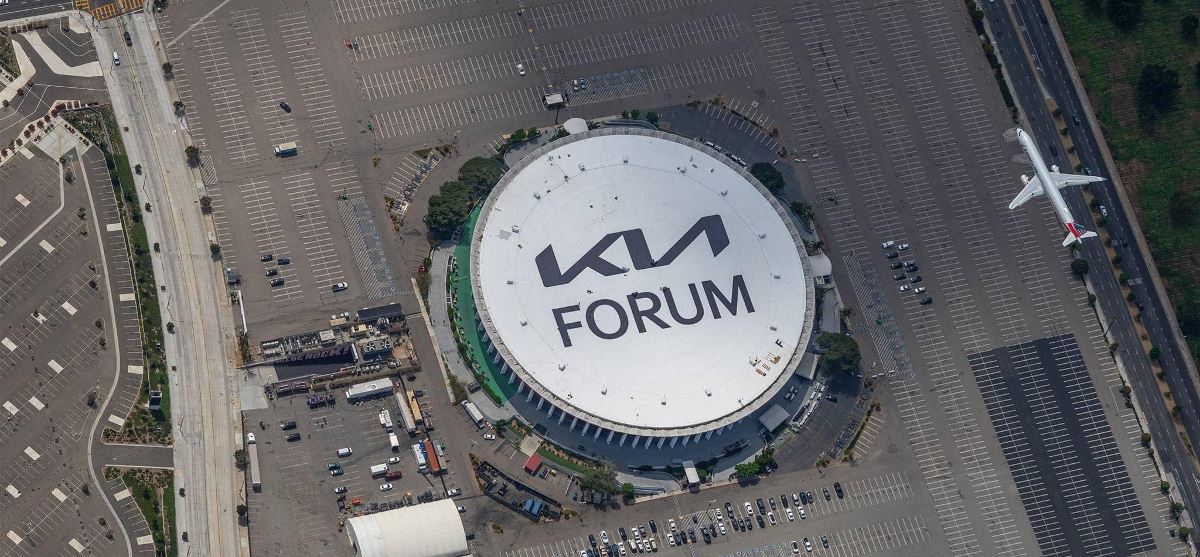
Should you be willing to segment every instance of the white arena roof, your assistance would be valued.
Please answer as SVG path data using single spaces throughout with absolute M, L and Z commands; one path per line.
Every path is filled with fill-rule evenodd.
M 474 292 L 481 322 L 503 358 L 539 395 L 575 416 L 620 432 L 657 436 L 702 433 L 734 422 L 760 406 L 786 382 L 808 342 L 813 296 L 804 246 L 784 207 L 740 167 L 721 154 L 697 142 L 661 132 L 637 129 L 603 129 L 565 137 L 534 152 L 509 171 L 489 196 L 474 231 L 471 266 Z
M 469 553 L 465 530 L 455 502 L 451 498 L 438 501 L 350 518 L 346 525 L 347 534 L 361 557 L 459 557 Z

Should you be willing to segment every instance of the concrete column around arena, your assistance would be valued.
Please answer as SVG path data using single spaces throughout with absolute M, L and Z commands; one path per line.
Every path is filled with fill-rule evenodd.
M 652 437 L 646 437 L 646 442 L 644 448 L 648 450 L 650 447 L 652 441 Z
M 678 436 L 671 437 L 669 447 L 670 448 L 674 448 L 679 438 Z
M 573 431 L 577 423 L 578 419 L 577 417 L 572 416 L 572 420 L 570 426 L 569 431 Z
M 702 434 L 698 433 L 693 436 L 693 443 L 698 443 Z
M 592 424 L 590 423 L 585 423 L 583 428 L 581 432 L 581 436 L 585 436 L 588 432 Z
M 705 433 L 705 439 L 707 440 L 712 438 L 713 432 L 712 430 L 709 431 Z
M 663 445 L 667 438 L 663 437 L 659 437 L 656 449 L 657 448 L 661 450 Z
M 628 435 L 627 433 L 623 433 L 619 440 L 619 446 L 623 447 L 624 444 L 627 439 Z
M 560 413 L 559 419 L 558 421 L 558 425 L 561 425 L 562 423 L 565 419 L 567 415 L 568 414 L 564 411 Z
M 599 436 L 603 433 L 603 428 L 599 426 L 597 426 L 595 433 L 593 437 L 594 440 L 598 440 Z
M 547 419 L 552 418 L 556 407 L 551 404 L 548 410 L 547 417 Z
M 608 435 L 607 438 L 607 444 L 611 444 L 615 431 L 611 430 L 610 430 Z
M 535 392 L 531 389 L 530 388 L 528 392 L 526 395 L 526 402 L 530 402 L 535 394 Z
M 686 447 L 690 439 L 690 436 L 683 436 L 682 439 L 682 447 Z M 675 442 L 674 444 L 675 439 L 673 439 L 672 443 L 672 447 L 674 447 Z
M 545 399 L 539 397 L 539 402 L 538 402 L 536 407 L 536 411 L 540 411 L 542 408 L 544 404 Z
M 508 382 L 510 385 L 514 383 L 516 381 L 517 377 L 515 373 L 510 373 L 509 376 Z
M 524 382 L 519 382 L 518 385 L 517 389 L 516 394 L 522 394 L 524 391 L 525 386 Z

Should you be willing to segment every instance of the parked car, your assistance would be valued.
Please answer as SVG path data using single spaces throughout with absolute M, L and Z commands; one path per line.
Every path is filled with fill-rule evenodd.
M 272 253 L 267 253 L 260 256 L 260 261 L 263 262 L 267 262 L 272 261 L 274 257 Z
M 844 492 L 840 482 L 834 482 L 834 486 L 835 492 L 838 498 L 844 498 Z
M 292 432 L 287 435 L 285 439 L 289 442 L 299 441 L 301 438 L 301 434 L 297 432 Z
M 905 251 L 909 249 L 910 249 L 910 244 L 906 243 L 904 243 L 897 246 L 897 250 L 900 251 Z
M 265 271 L 265 276 L 270 277 L 278 275 L 278 268 L 270 268 Z
M 932 297 L 923 298 L 920 302 L 921 305 L 928 305 L 933 303 L 933 299 Z
M 883 243 L 882 244 L 882 249 L 886 250 L 891 248 L 895 246 L 897 242 L 890 240 Z
M 283 257 L 285 258 L 279 258 L 277 262 L 280 265 L 286 265 L 290 264 L 290 258 L 289 258 Z
M 922 277 L 919 275 L 917 275 L 910 278 L 909 277 L 909 282 L 914 284 L 922 282 Z
M 270 281 L 270 285 L 273 287 L 278 287 L 283 285 L 285 281 L 284 278 L 280 277 L 279 278 L 275 278 Z
M 248 432 L 246 435 L 246 440 L 248 444 L 252 444 L 256 442 L 255 434 L 252 432 Z
M 348 283 L 344 282 L 340 282 L 335 284 L 331 287 L 333 292 L 338 292 L 346 290 L 348 287 Z
M 386 463 L 390 465 L 391 464 L 398 464 L 401 460 L 399 456 L 394 456 L 387 459 Z
M 345 486 L 339 486 L 334 489 L 334 493 L 337 494 L 342 494 L 347 492 L 348 488 Z
M 894 251 L 887 253 L 885 257 L 888 259 L 894 259 L 899 257 L 899 253 L 895 251 Z
M 384 483 L 379 486 L 380 491 L 387 492 L 385 491 L 389 491 L 394 488 L 393 484 L 389 483 Z
M 280 424 L 281 430 L 289 430 L 297 428 L 297 423 L 293 420 L 287 420 L 285 421 L 281 421 Z

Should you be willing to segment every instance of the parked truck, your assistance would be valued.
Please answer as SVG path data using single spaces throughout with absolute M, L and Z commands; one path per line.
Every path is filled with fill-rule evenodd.
M 389 466 L 385 463 L 371 466 L 370 470 L 372 477 L 386 474 L 389 470 Z

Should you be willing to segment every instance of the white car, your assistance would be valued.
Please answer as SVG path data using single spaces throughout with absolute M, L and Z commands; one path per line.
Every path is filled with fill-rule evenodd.
M 488 433 L 483 435 L 483 439 L 488 440 L 494 440 L 497 438 L 495 434 Z
M 786 514 L 786 515 L 789 521 L 794 521 L 795 519 L 795 515 L 792 510 L 791 508 L 787 508 L 786 510 L 785 508 Z
M 517 70 L 519 75 L 522 76 L 526 75 L 526 70 L 523 64 L 519 63 L 518 63 L 516 67 Z
M 610 542 L 609 537 L 606 531 L 602 530 L 600 533 L 600 537 L 601 541 L 605 544 L 609 544 Z
M 466 507 L 461 505 L 457 506 L 457 511 L 460 513 L 466 513 L 467 511 Z
M 587 551 L 583 550 L 579 550 L 579 553 L 580 557 L 588 557 L 588 555 Z
M 805 549 L 808 553 L 813 551 L 813 546 L 811 542 L 810 542 L 808 538 L 804 538 L 803 541 Z
M 754 513 L 753 508 L 750 502 L 745 502 L 745 509 L 748 516 L 753 516 Z
M 918 287 L 914 289 L 914 293 L 920 294 L 926 292 L 926 287 Z
M 394 488 L 393 484 L 389 483 L 386 483 L 379 486 L 380 491 L 388 491 Z
M 799 551 L 799 546 L 797 541 L 793 540 L 791 543 L 793 554 L 799 554 L 800 550 Z
M 807 517 L 805 509 L 802 507 L 798 507 L 798 511 L 801 519 L 806 519 Z
M 618 544 L 620 555 L 626 555 L 627 552 L 624 544 Z
M 911 290 L 911 285 L 906 284 L 899 287 L 899 291 L 903 292 Z
M 717 524 L 721 535 L 726 535 L 727 533 L 726 527 L 723 522 Z
M 883 243 L 882 244 L 882 249 L 889 249 L 895 246 L 897 242 L 890 240 Z
M 674 532 L 677 530 L 677 526 L 675 521 L 673 520 L 675 519 L 669 519 L 669 526 L 671 531 Z
M 773 511 L 768 511 L 768 518 L 771 525 L 776 525 L 777 523 L 775 516 Z
M 904 243 L 897 246 L 897 250 L 900 251 L 904 251 L 909 250 L 911 246 L 907 243 Z
M 722 510 L 717 509 L 715 512 L 717 521 L 722 521 L 724 517 L 721 511 Z
M 246 433 L 247 444 L 252 444 L 256 443 L 255 433 L 251 432 Z
M 1107 217 L 1108 212 L 1107 211 L 1106 207 L 1103 205 L 1099 205 L 1099 210 L 1102 215 L 1102 216 Z
M 792 496 L 793 501 L 795 506 L 798 508 L 800 507 L 802 503 L 800 497 L 799 493 L 793 493 Z
M 398 464 L 400 461 L 400 457 L 396 456 L 394 456 L 387 459 L 387 464 Z
M 674 536 L 667 536 L 669 546 L 673 546 L 672 547 L 676 545 Z
M 636 526 L 631 526 L 630 528 L 630 532 L 631 532 L 634 539 L 640 539 L 640 532 L 638 527 Z
M 332 291 L 336 292 L 345 291 L 348 287 L 348 283 L 344 282 L 340 282 L 332 285 Z

